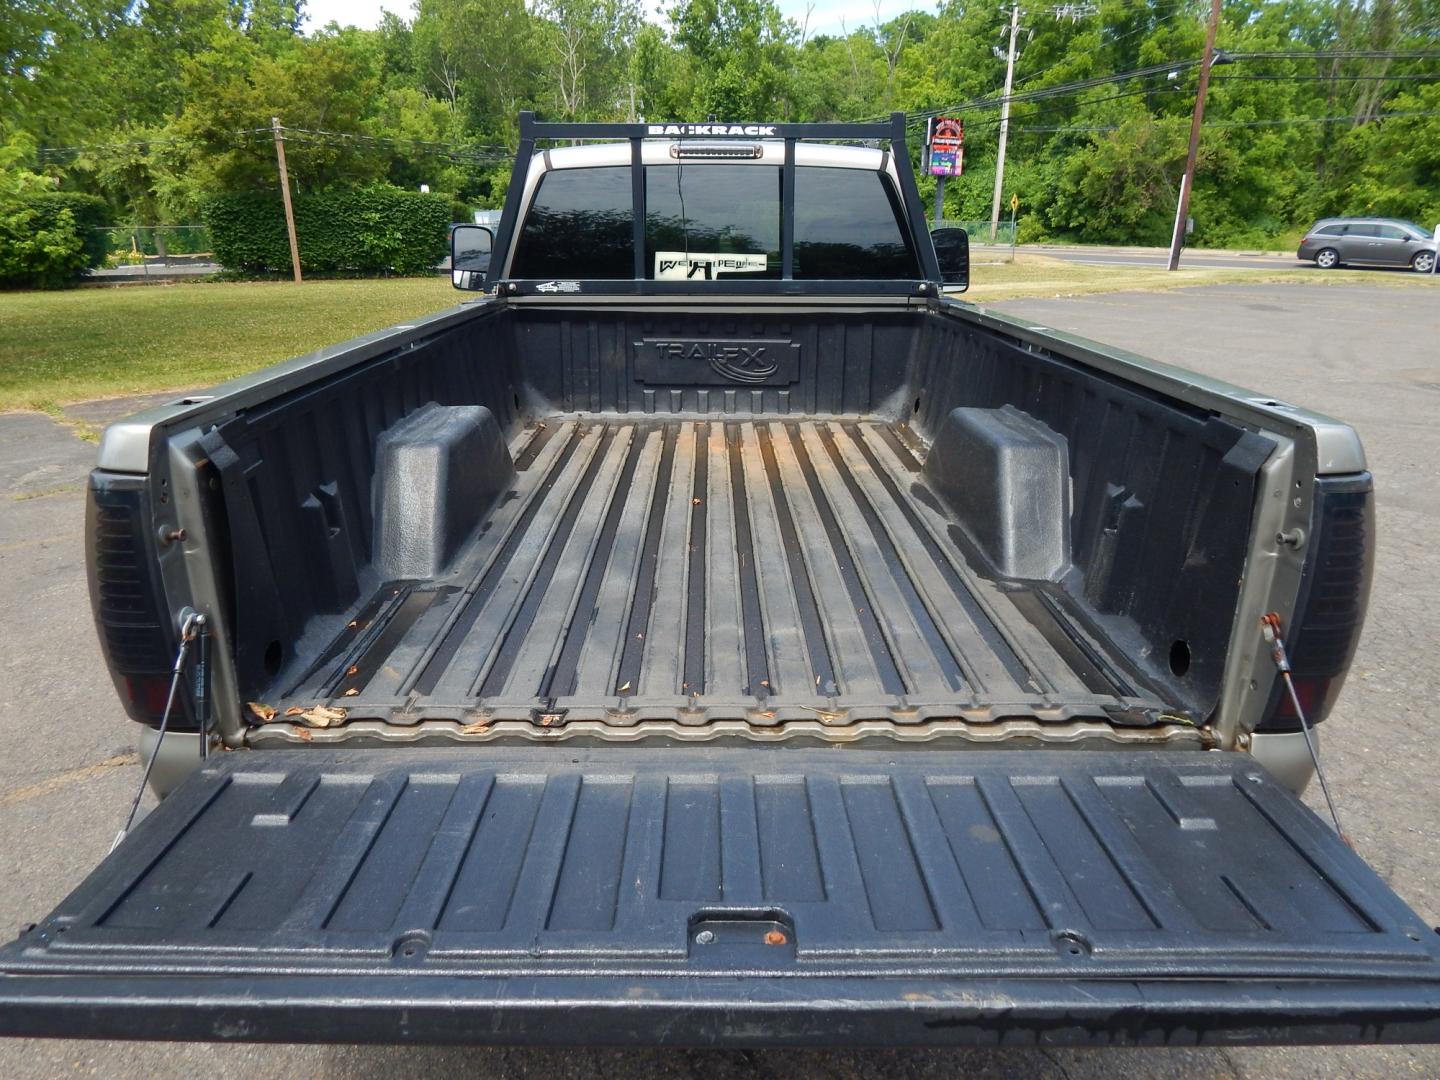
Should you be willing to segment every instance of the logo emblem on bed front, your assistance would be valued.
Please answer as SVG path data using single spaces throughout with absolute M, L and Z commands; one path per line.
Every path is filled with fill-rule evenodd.
M 664 358 L 673 361 L 707 362 L 714 372 L 733 381 L 744 383 L 762 383 L 770 380 L 779 369 L 779 361 L 770 357 L 766 344 L 758 343 L 711 341 L 660 341 L 653 342 Z
M 652 337 L 634 342 L 635 376 L 642 384 L 671 386 L 740 384 L 751 386 L 785 386 L 799 379 L 799 345 L 784 339 L 757 339 Z

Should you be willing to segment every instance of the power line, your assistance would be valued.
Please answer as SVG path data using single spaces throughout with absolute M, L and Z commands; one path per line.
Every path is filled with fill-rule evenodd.
M 1209 129 L 1239 129 L 1271 126 L 1312 125 L 1356 121 L 1353 115 L 1316 118 L 1280 118 L 1267 120 L 1206 122 L 1204 128 Z M 1120 130 L 1124 125 L 1116 124 L 1099 125 L 1034 126 L 1021 125 L 1011 130 L 1037 133 L 1101 132 Z M 1440 116 L 1440 110 L 1380 113 L 1371 122 L 1393 119 L 1431 117 Z M 1157 118 L 1146 116 L 1152 120 Z
M 1108 42 L 1103 42 L 1104 47 L 1112 47 L 1141 33 L 1149 32 L 1169 20 L 1183 13 L 1183 8 L 1177 7 L 1174 11 L 1156 20 L 1148 26 L 1143 26 L 1122 34 Z M 1016 80 L 1015 86 L 1037 78 L 1062 65 L 1075 57 L 1066 56 L 1045 68 Z M 1102 38 L 1106 28 L 1102 26 L 1100 30 Z
M 1227 51 L 1227 55 L 1237 60 L 1266 59 L 1440 59 L 1440 50 L 1359 50 L 1347 49 L 1314 51 L 1304 50 L 1283 50 L 1240 52 Z
M 920 110 L 906 116 L 920 119 L 959 112 L 997 108 L 1008 102 L 1014 104 L 1072 95 L 1096 87 L 1136 78 L 1182 70 L 1199 65 L 1199 59 L 1189 59 L 1150 66 L 1017 94 L 973 99 L 968 102 L 933 110 Z
M 513 155 L 513 151 L 505 147 L 491 144 L 470 144 L 464 147 L 456 147 L 455 144 L 430 140 L 423 140 L 406 137 L 376 136 L 363 133 L 339 132 L 317 129 L 282 126 L 282 131 L 288 136 L 293 133 L 375 144 L 422 146 L 437 148 L 448 152 L 457 150 L 470 151 L 485 151 Z
M 1030 91 L 986 98 L 976 98 L 964 103 L 937 109 L 919 110 L 907 114 L 907 120 L 919 119 L 959 112 L 1000 108 L 1007 100 L 1012 104 L 1072 95 L 1097 86 L 1158 74 L 1183 71 L 1200 65 L 1200 59 L 1188 59 L 1154 65 Z M 1228 53 L 1233 59 L 1255 60 L 1276 59 L 1440 59 L 1440 50 L 1334 50 L 1307 52 L 1293 51 Z M 1322 80 L 1351 81 L 1362 78 L 1380 80 L 1379 76 L 1275 76 L 1273 80 L 1318 81 Z
M 1172 84 L 1157 86 L 1151 86 L 1136 90 L 1128 90 L 1076 103 L 1070 103 L 1034 108 L 1023 120 L 1038 114 L 1052 113 L 1084 108 L 1121 99 L 1142 96 L 1172 93 L 1176 89 Z M 992 127 L 999 124 L 998 118 L 968 120 L 968 128 Z
M 444 157 L 456 162 L 468 162 L 502 160 L 514 155 L 508 148 L 486 144 L 460 145 L 400 137 L 379 136 L 314 129 L 281 127 L 285 139 L 304 145 L 343 147 L 354 149 L 407 149 L 411 153 L 435 157 Z M 121 151 L 153 147 L 195 147 L 227 142 L 233 149 L 270 141 L 274 134 L 269 127 L 216 133 L 203 137 L 166 136 L 101 143 L 87 143 L 41 147 L 35 151 L 40 163 L 54 164 L 68 155 Z
M 1440 74 L 1408 73 L 1404 74 L 1372 75 L 1222 75 L 1211 76 L 1214 81 L 1235 81 L 1338 82 L 1375 81 L 1383 82 L 1392 81 L 1440 81 Z
M 104 143 L 87 143 L 40 147 L 34 152 L 42 160 L 70 154 L 78 155 L 84 153 L 166 146 L 188 146 L 199 145 L 207 140 L 190 137 L 156 137 Z M 238 140 L 254 137 L 258 133 L 268 134 L 270 129 L 243 129 L 226 134 Z

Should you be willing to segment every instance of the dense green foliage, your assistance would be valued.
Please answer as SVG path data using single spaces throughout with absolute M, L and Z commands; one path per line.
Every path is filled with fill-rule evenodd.
M 946 217 L 989 217 L 1008 11 L 993 2 L 946 0 L 937 8 L 818 35 L 782 15 L 775 0 L 672 0 L 662 24 L 645 20 L 638 0 L 417 0 L 412 17 L 386 16 L 376 31 L 305 26 L 301 0 L 12 0 L 0 24 L 0 148 L 10 147 L 13 165 L 107 200 L 119 221 L 136 225 L 193 221 L 206 194 L 276 191 L 272 116 L 284 123 L 292 182 L 299 197 L 381 183 L 445 193 L 469 207 L 499 205 L 519 108 L 553 119 L 863 119 L 907 109 L 917 142 L 924 112 L 944 110 L 967 121 L 966 175 L 946 187 Z M 1218 44 L 1235 62 L 1215 66 L 1192 208 L 1196 244 L 1248 246 L 1285 240 L 1320 215 L 1371 212 L 1414 218 L 1432 227 L 1440 213 L 1440 0 L 1225 0 Z M 1173 220 L 1204 33 L 1206 0 L 1099 0 L 1093 11 L 1034 4 L 1024 15 L 1005 188 L 1021 198 L 1021 237 L 1163 244 Z M 305 255 L 320 265 L 338 264 L 335 254 Z
M 104 200 L 89 194 L 54 190 L 53 184 L 44 177 L 14 167 L 0 172 L 0 288 L 32 285 L 50 288 L 70 283 L 85 269 L 100 265 L 106 254 L 106 236 L 102 229 L 109 224 L 109 208 Z
M 381 184 L 359 189 L 340 189 L 296 195 L 293 205 L 302 270 L 323 272 L 420 274 L 432 269 L 446 253 L 452 208 L 448 195 L 416 193 Z M 245 192 L 209 197 L 202 202 L 201 214 L 211 233 L 216 258 L 227 268 L 253 273 L 290 271 L 291 261 L 282 203 L 279 193 Z

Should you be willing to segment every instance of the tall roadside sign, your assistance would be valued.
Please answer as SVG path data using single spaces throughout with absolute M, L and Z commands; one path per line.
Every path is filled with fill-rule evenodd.
M 963 172 L 964 144 L 963 120 L 957 118 L 933 117 L 927 121 L 926 140 L 926 150 L 929 172 L 936 177 L 936 190 L 934 216 L 935 223 L 939 224 L 943 218 L 944 192 L 946 179 L 951 176 L 960 176 Z

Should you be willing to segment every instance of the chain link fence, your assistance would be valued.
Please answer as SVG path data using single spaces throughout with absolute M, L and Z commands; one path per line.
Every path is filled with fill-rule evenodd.
M 118 226 L 100 230 L 106 236 L 107 267 L 192 265 L 212 262 L 210 233 L 204 225 L 183 224 L 159 226 Z

